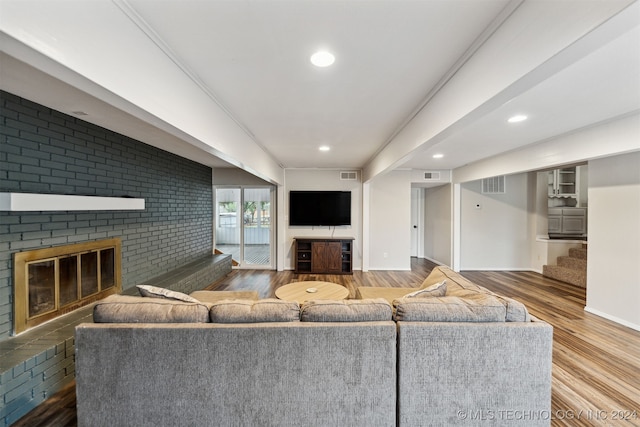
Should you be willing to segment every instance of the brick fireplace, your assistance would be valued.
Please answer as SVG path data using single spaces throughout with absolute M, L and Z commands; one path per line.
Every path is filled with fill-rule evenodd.
M 121 242 L 119 238 L 115 238 L 21 252 L 14 254 L 14 284 L 15 288 L 14 317 L 15 333 L 19 333 L 52 319 L 110 295 L 121 291 Z

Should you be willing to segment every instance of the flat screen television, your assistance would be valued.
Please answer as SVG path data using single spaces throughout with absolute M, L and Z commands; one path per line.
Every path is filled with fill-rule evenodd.
M 289 226 L 338 226 L 351 225 L 351 192 L 347 191 L 290 191 L 289 204 Z

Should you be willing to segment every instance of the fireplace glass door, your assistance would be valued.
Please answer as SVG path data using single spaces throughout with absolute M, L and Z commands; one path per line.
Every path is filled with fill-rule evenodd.
M 78 267 L 77 256 L 59 257 L 59 279 L 60 283 L 59 288 L 60 295 L 59 296 L 60 305 L 64 306 L 78 299 L 78 280 L 77 269 Z
M 52 311 L 56 309 L 55 287 L 56 278 L 55 265 L 55 260 L 43 260 L 28 264 L 29 295 L 28 312 L 30 318 L 35 317 Z
M 28 328 L 102 298 L 120 290 L 120 239 L 109 239 L 108 240 L 16 253 L 14 262 L 15 276 L 14 282 L 16 286 L 14 310 L 15 328 L 16 332 L 21 332 Z

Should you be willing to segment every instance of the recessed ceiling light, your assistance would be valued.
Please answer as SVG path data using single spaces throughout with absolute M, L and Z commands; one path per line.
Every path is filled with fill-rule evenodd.
M 438 154 L 434 154 L 432 157 L 435 159 L 439 159 L 444 157 L 444 155 L 439 153 Z
M 310 60 L 312 64 L 318 67 L 327 67 L 331 65 L 335 62 L 335 56 L 329 52 L 325 51 L 318 51 L 311 56 Z
M 515 115 L 509 118 L 508 121 L 510 123 L 516 123 L 521 122 L 527 120 L 528 117 L 525 115 L 518 114 L 520 115 Z
M 330 151 L 330 147 L 325 145 L 319 147 L 319 150 L 325 152 Z

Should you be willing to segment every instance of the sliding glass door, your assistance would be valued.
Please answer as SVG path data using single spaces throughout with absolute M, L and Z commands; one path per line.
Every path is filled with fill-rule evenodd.
M 272 201 L 274 189 L 270 187 L 228 187 L 216 189 L 216 225 L 215 246 L 218 251 L 231 254 L 240 267 L 253 268 L 273 268 L 273 243 L 274 230 L 272 224 Z

